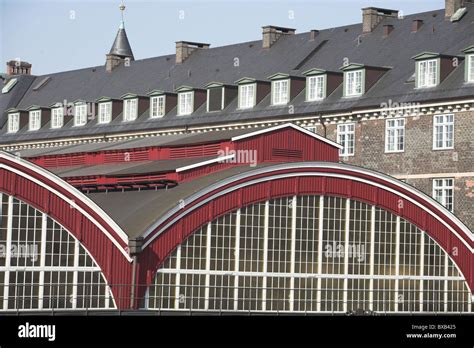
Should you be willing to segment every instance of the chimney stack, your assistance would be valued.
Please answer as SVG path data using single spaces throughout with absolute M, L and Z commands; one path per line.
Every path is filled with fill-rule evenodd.
M 370 7 L 362 9 L 363 15 L 363 33 L 368 33 L 372 32 L 383 19 L 387 17 L 398 18 L 398 10 L 383 9 L 381 8 Z
M 210 46 L 210 44 L 184 41 L 179 41 L 177 42 L 176 43 L 176 64 L 181 64 L 197 49 L 208 49 Z
M 423 20 L 415 19 L 417 20 L 413 20 L 412 25 L 412 32 L 416 32 L 420 30 L 420 29 L 423 25 L 424 24 Z
M 266 26 L 262 27 L 262 47 L 265 48 L 269 48 L 283 35 L 291 35 L 295 34 L 296 29 L 274 26 L 268 25 L 270 26 Z
M 388 37 L 393 30 L 394 30 L 394 26 L 388 24 L 383 26 L 384 30 L 384 37 Z
M 31 75 L 31 69 L 32 65 L 29 63 L 24 61 L 16 60 L 12 60 L 7 62 L 7 66 L 6 71 L 7 75 Z
M 317 36 L 318 34 L 319 36 L 319 30 L 311 30 L 310 33 L 310 41 L 314 41 Z
M 445 0 L 445 18 L 446 20 L 450 20 L 451 18 L 456 12 L 457 11 L 464 6 L 464 0 Z

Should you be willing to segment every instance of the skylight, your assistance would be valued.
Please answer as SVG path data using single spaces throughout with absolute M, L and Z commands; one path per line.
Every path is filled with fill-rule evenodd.
M 7 93 L 16 85 L 17 81 L 17 79 L 15 78 L 11 78 L 2 89 L 2 94 L 6 94 Z
M 45 85 L 51 80 L 51 76 L 50 78 L 49 76 L 44 78 L 32 89 L 35 91 L 37 91 Z

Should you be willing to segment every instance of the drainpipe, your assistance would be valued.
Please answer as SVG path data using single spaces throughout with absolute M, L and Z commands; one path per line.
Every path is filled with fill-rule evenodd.
M 129 239 L 129 253 L 133 260 L 132 263 L 132 278 L 130 298 L 130 309 L 135 309 L 136 286 L 137 286 L 136 278 L 138 262 L 138 256 L 142 250 L 143 240 L 142 236 L 134 239 Z
M 324 131 L 324 136 L 326 139 L 327 135 L 327 127 L 324 123 L 322 117 L 322 115 L 319 115 L 319 122 L 322 127 L 323 127 Z

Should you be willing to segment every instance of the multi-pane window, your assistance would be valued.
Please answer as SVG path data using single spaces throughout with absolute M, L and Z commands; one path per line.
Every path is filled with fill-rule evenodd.
M 427 60 L 418 62 L 418 72 L 417 87 L 420 88 L 432 87 L 437 85 L 437 80 L 438 60 Z
M 14 133 L 18 131 L 19 130 L 20 120 L 20 114 L 18 113 L 13 113 L 8 115 L 8 132 L 10 133 Z
M 307 78 L 307 101 L 311 101 L 320 100 L 325 98 L 325 77 L 324 75 L 320 75 L 318 76 L 311 76 Z
M 240 85 L 239 88 L 239 107 L 240 109 L 251 108 L 255 106 L 256 94 L 256 84 L 247 84 L 245 85 Z
M 434 124 L 433 147 L 435 149 L 450 149 L 454 148 L 454 114 L 449 114 L 447 115 L 435 115 L 433 120 Z
M 126 121 L 132 121 L 136 119 L 138 114 L 138 99 L 134 98 L 136 99 L 125 99 L 124 102 L 124 113 L 123 120 Z
M 150 100 L 150 118 L 154 118 L 163 117 L 165 113 L 165 96 L 163 95 L 164 96 L 159 96 L 151 97 Z
M 337 126 L 337 135 L 338 143 L 344 147 L 340 151 L 340 156 L 354 156 L 355 140 L 355 126 L 354 122 L 349 124 L 341 124 Z
M 454 185 L 454 179 L 433 179 L 433 197 L 450 211 L 453 211 Z
M 82 126 L 86 124 L 87 122 L 87 105 L 85 104 L 79 104 L 75 106 L 74 121 L 74 126 Z
M 467 72 L 467 81 L 470 82 L 474 82 L 474 55 L 469 55 L 467 59 L 467 67 L 468 71 Z
M 53 108 L 51 111 L 51 128 L 61 128 L 63 125 L 64 120 L 63 113 L 64 109 L 61 107 L 56 107 L 58 108 Z
M 34 131 L 40 129 L 41 125 L 41 110 L 31 110 L 29 114 L 29 129 L 30 131 Z
M 194 94 L 193 90 L 188 92 L 183 92 L 178 94 L 178 115 L 190 115 L 193 111 L 193 104 Z
M 102 103 L 99 103 L 99 108 L 98 123 L 105 124 L 103 123 L 108 123 L 111 121 L 112 115 L 112 102 L 106 102 Z
M 359 96 L 363 94 L 363 71 L 361 70 L 358 70 L 354 71 L 350 71 L 345 73 L 345 96 L 348 97 L 355 96 Z
M 405 119 L 401 118 L 399 119 L 392 119 L 386 120 L 386 125 L 385 148 L 385 152 L 404 152 L 405 134 Z
M 289 100 L 289 80 L 281 80 L 279 81 L 273 81 L 272 84 L 272 104 L 274 105 L 278 105 L 287 104 Z

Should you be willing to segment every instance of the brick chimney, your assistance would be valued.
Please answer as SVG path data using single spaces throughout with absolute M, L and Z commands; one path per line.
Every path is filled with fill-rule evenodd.
M 456 12 L 458 10 L 464 6 L 464 0 L 445 0 L 445 19 L 449 20 Z
M 423 20 L 415 19 L 417 20 L 413 20 L 412 25 L 412 30 L 410 31 L 415 32 L 416 32 L 420 30 L 420 29 L 423 25 L 424 24 Z
M 393 17 L 398 18 L 398 10 L 383 9 L 381 8 L 369 7 L 362 9 L 363 15 L 363 33 L 368 33 L 372 32 L 383 19 L 387 17 Z
M 210 46 L 210 44 L 184 41 L 180 41 L 176 42 L 176 64 L 182 64 L 195 50 L 200 49 L 208 49 Z
M 266 26 L 262 27 L 262 47 L 265 48 L 269 48 L 283 35 L 291 35 L 295 34 L 296 29 L 274 26 L 268 25 L 270 26 Z
M 31 69 L 32 65 L 29 63 L 24 61 L 16 60 L 12 60 L 7 62 L 7 67 L 6 69 L 7 75 L 31 75 Z
M 383 36 L 386 37 L 388 37 L 393 30 L 394 30 L 394 26 L 390 24 L 388 24 L 383 26 L 384 32 Z

